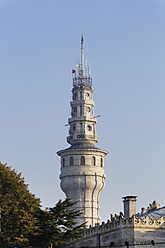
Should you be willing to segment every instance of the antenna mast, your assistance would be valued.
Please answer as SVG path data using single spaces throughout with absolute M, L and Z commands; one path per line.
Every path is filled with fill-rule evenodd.
M 87 55 L 86 55 L 85 68 L 85 76 L 87 79 Z
M 91 69 L 91 68 L 87 66 L 87 55 L 84 64 L 84 37 L 82 34 L 81 39 L 81 48 L 80 46 L 81 52 L 81 58 L 80 64 L 77 65 L 75 70 L 72 70 L 72 73 L 74 73 L 73 80 L 73 87 L 84 86 L 88 87 L 92 87 Z
M 82 76 L 84 76 L 84 47 L 83 46 L 84 38 L 82 34 L 81 41 L 81 64 Z

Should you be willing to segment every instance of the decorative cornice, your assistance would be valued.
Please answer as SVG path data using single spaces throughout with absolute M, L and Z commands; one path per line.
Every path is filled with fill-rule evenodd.
M 69 147 L 71 148 L 67 148 L 63 150 L 58 151 L 57 153 L 60 157 L 62 154 L 72 153 L 72 155 L 75 151 L 75 153 L 80 152 L 92 152 L 96 153 L 94 152 L 103 153 L 105 156 L 109 153 L 106 151 L 98 148 L 92 147 L 93 148 L 85 147 L 75 148 Z
M 160 227 L 165 231 L 165 218 L 163 217 L 162 217 L 158 220 L 153 220 L 148 216 L 142 219 L 138 219 L 134 216 L 128 219 L 126 219 L 122 216 L 122 212 L 120 215 L 114 215 L 116 216 L 111 215 L 111 220 L 108 219 L 107 222 L 108 223 L 102 222 L 101 226 L 100 224 L 97 224 L 93 227 L 90 226 L 89 228 L 85 229 L 83 234 L 82 238 L 89 237 L 91 237 L 96 234 L 100 234 L 101 235 L 109 232 L 110 231 L 114 231 L 123 228 L 134 228 L 135 231 L 137 227 L 138 228 L 152 228 L 156 229 Z

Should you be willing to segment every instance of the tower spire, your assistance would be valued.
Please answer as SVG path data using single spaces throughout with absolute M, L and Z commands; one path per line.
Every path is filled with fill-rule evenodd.
M 82 74 L 84 77 L 84 37 L 82 34 L 81 41 L 81 66 Z
M 90 75 L 88 66 L 87 65 L 87 55 L 86 57 L 85 66 L 84 63 L 84 37 L 82 34 L 81 39 L 81 56 L 80 60 L 81 58 L 80 64 L 78 63 L 77 67 L 76 65 L 77 71 L 77 75 L 76 73 L 73 77 L 73 85 L 74 89 L 76 87 L 82 87 L 86 86 L 87 87 L 91 87 L 92 90 L 92 80 L 91 75 Z M 88 68 L 88 70 L 86 69 Z

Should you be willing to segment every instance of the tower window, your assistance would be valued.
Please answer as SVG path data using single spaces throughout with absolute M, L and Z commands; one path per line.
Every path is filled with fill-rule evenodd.
M 80 91 L 80 99 L 82 99 L 82 91 Z
M 82 106 L 80 106 L 80 116 L 82 116 Z
M 92 126 L 88 125 L 87 128 L 88 131 L 91 131 L 92 130 Z
M 87 107 L 87 112 L 90 112 L 91 110 L 91 108 L 89 107 Z
M 75 115 L 76 117 L 77 113 L 77 106 L 75 107 L 73 107 L 72 111 L 72 115 Z
M 63 158 L 62 161 L 62 167 L 65 167 L 65 158 Z
M 76 99 L 77 99 L 77 93 L 73 93 L 73 100 Z
M 85 165 L 85 157 L 83 156 L 81 156 L 80 161 L 80 165 Z
M 76 99 L 77 99 L 77 92 L 73 93 L 73 100 Z
M 74 165 L 74 161 L 73 157 L 70 157 L 70 166 L 73 166 Z
M 103 158 L 101 158 L 101 167 L 103 167 Z
M 82 134 L 82 123 L 80 123 L 80 131 Z
M 93 123 L 93 133 L 95 136 L 95 125 Z
M 76 127 L 77 126 L 73 125 L 73 132 L 76 131 Z
M 87 97 L 89 97 L 89 93 L 88 92 L 86 93 Z
M 96 159 L 93 155 L 92 160 L 92 165 L 95 166 L 96 166 Z

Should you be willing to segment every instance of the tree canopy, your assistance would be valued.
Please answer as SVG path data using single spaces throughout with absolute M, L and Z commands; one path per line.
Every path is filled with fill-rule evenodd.
M 20 173 L 18 173 L 13 169 L 5 164 L 5 165 L 0 162 L 0 211 L 1 209 L 0 226 L 1 230 L 0 235 L 0 247 L 6 248 L 9 247 L 11 248 L 16 247 L 50 247 L 65 246 L 69 238 L 76 238 L 80 237 L 83 231 L 84 225 L 77 225 L 76 221 L 76 217 L 80 216 L 80 211 L 74 210 L 74 203 L 70 199 L 66 199 L 63 201 L 59 200 L 57 204 L 54 207 L 43 210 L 40 204 L 40 199 L 35 197 L 35 195 L 29 192 L 28 187 Z
M 40 199 L 37 199 L 34 195 L 29 192 L 28 187 L 25 183 L 24 178 L 21 177 L 21 173 L 16 173 L 16 171 L 12 169 L 5 164 L 0 163 L 0 195 L 1 217 L 1 247 L 27 247 L 29 246 L 29 237 L 36 235 L 38 232 L 37 228 L 37 224 L 38 220 L 36 216 L 37 211 L 39 211 L 40 207 Z
M 72 202 L 71 203 L 70 199 L 66 199 L 63 201 L 59 200 L 57 204 L 52 208 L 48 208 L 44 211 L 42 211 L 40 216 L 39 218 L 40 222 L 39 227 L 40 225 L 40 232 L 36 239 L 35 244 L 38 245 L 53 247 L 62 247 L 66 245 L 69 239 L 73 238 L 77 238 L 81 237 L 84 228 L 84 224 L 80 225 L 76 225 L 76 217 L 80 216 L 80 214 L 81 214 L 79 210 L 74 210 L 73 207 L 76 204 Z

